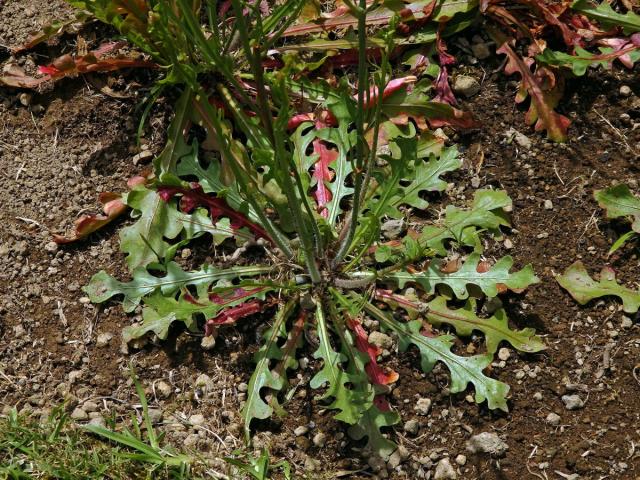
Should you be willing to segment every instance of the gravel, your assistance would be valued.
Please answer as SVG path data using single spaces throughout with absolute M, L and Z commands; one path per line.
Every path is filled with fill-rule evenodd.
M 452 87 L 454 92 L 462 95 L 468 98 L 473 96 L 480 92 L 481 87 L 477 80 L 471 76 L 465 75 L 458 75 L 455 79 Z
M 96 341 L 96 346 L 100 348 L 102 348 L 108 346 L 110 342 L 113 338 L 114 337 L 113 333 L 109 332 L 103 332 L 98 335 Z
M 159 381 L 155 386 L 156 392 L 159 397 L 163 399 L 169 398 L 173 392 L 173 388 L 168 384 L 164 381 Z
M 576 394 L 566 395 L 562 396 L 562 400 L 567 410 L 576 410 L 580 409 L 584 407 L 584 402 L 580 396 Z
M 453 480 L 458 478 L 457 474 L 455 470 L 451 464 L 448 457 L 445 457 L 440 460 L 436 466 L 434 478 L 436 480 Z
M 309 428 L 306 426 L 302 425 L 295 428 L 294 433 L 297 436 L 302 436 L 306 435 L 309 431 Z
M 418 415 L 427 416 L 431 408 L 432 402 L 429 398 L 419 398 L 416 403 L 414 410 Z
M 380 332 L 374 331 L 369 334 L 368 341 L 373 345 L 383 349 L 391 349 L 393 345 L 393 339 L 389 336 L 385 334 Z
M 418 433 L 419 429 L 419 423 L 417 420 L 413 419 L 406 422 L 405 423 L 403 428 L 405 429 L 403 430 L 411 434 L 415 435 Z
M 553 426 L 558 426 L 561 420 L 561 419 L 560 415 L 559 415 L 554 412 L 552 412 L 547 415 L 546 420 L 547 423 Z
M 467 442 L 466 447 L 469 452 L 474 453 L 487 453 L 497 457 L 501 457 L 505 455 L 509 448 L 507 444 L 494 432 L 483 432 L 470 438 Z

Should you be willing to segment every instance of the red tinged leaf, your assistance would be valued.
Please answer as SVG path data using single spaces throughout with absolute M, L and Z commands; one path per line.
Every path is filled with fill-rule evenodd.
M 123 44 L 122 42 L 113 42 L 104 45 L 84 56 L 76 57 L 67 54 L 58 58 L 49 65 L 39 67 L 39 72 L 44 76 L 36 78 L 26 75 L 21 69 L 14 67 L 6 74 L 0 77 L 0 85 L 22 88 L 36 89 L 47 82 L 53 82 L 69 76 L 76 76 L 80 74 L 115 71 L 126 68 L 154 68 L 158 66 L 153 62 L 122 56 L 118 56 L 110 58 L 102 58 L 107 54 L 120 48 Z
M 407 76 L 400 78 L 390 80 L 385 87 L 382 94 L 382 98 L 385 99 L 398 90 L 417 81 L 417 77 L 413 76 Z M 374 86 L 370 88 L 368 97 L 365 95 L 363 108 L 368 109 L 374 107 L 378 101 L 378 86 Z M 356 100 L 358 99 L 358 94 L 352 97 Z
M 535 124 L 535 131 L 546 130 L 549 138 L 557 142 L 564 142 L 567 137 L 567 132 L 570 122 L 568 118 L 554 111 L 561 94 L 560 90 L 555 84 L 555 77 L 548 71 L 538 67 L 535 75 L 525 61 L 518 56 L 508 43 L 504 43 L 496 52 L 507 55 L 507 63 L 504 71 L 509 75 L 519 73 L 521 77 L 521 87 L 516 99 L 517 104 L 523 102 L 529 95 L 531 99 L 531 103 L 525 118 L 528 124 Z
M 243 298 L 249 297 L 266 289 L 265 287 L 258 287 L 250 290 L 246 290 L 243 288 L 239 288 L 230 292 L 225 293 L 221 295 L 217 293 L 213 293 L 209 294 L 209 299 L 210 301 L 220 305 L 225 305 L 229 303 L 234 302 Z
M 453 106 L 457 104 L 457 100 L 450 86 L 448 78 L 448 72 L 446 66 L 441 66 L 439 74 L 435 82 L 435 88 L 436 96 L 434 97 L 434 101 L 444 103 Z
M 205 194 L 202 188 L 199 184 L 195 182 L 191 184 L 191 190 L 180 187 L 173 187 L 163 186 L 158 188 L 158 194 L 163 200 L 168 201 L 176 195 L 181 193 L 180 206 L 181 210 L 188 214 L 199 205 L 206 206 L 209 210 L 213 222 L 220 217 L 226 217 L 230 219 L 232 228 L 239 229 L 246 226 L 257 238 L 264 238 L 272 243 L 271 238 L 265 230 L 260 226 L 247 219 L 244 215 L 232 209 L 223 198 L 213 196 Z
M 355 344 L 357 349 L 368 356 L 369 361 L 365 367 L 366 372 L 372 382 L 377 385 L 387 385 L 398 380 L 399 376 L 397 372 L 390 370 L 385 372 L 377 363 L 377 356 L 382 352 L 379 348 L 369 343 L 367 334 L 359 321 L 355 319 L 347 318 L 347 326 L 355 333 Z
M 550 25 L 560 32 L 564 42 L 569 47 L 579 46 L 582 42 L 582 39 L 580 35 L 570 29 L 568 25 L 558 18 L 567 11 L 568 4 L 559 3 L 561 4 L 552 5 L 542 0 L 525 0 L 526 3 L 544 19 L 546 25 Z
M 373 404 L 381 411 L 383 412 L 387 412 L 391 410 L 391 407 L 387 399 L 384 395 L 380 394 L 381 395 L 376 395 L 373 400 Z
M 294 130 L 301 124 L 306 122 L 310 122 L 314 121 L 314 115 L 310 113 L 299 114 L 295 115 L 289 119 L 287 126 L 287 130 Z
M 253 315 L 262 311 L 267 305 L 266 303 L 259 300 L 253 300 L 237 306 L 229 308 L 215 317 L 207 321 L 205 327 L 205 336 L 210 336 L 217 326 L 234 324 L 238 320 Z
M 307 315 L 305 310 L 301 309 L 296 319 L 293 324 L 286 341 L 282 348 L 282 359 L 278 364 L 275 371 L 279 373 L 281 377 L 286 378 L 285 371 L 287 368 L 289 359 L 294 356 L 295 352 L 299 345 L 301 337 L 303 333 Z
M 127 211 L 127 207 L 122 200 L 122 195 L 110 192 L 104 192 L 99 195 L 99 200 L 103 207 L 104 215 L 83 215 L 75 221 L 75 232 L 70 236 L 66 237 L 58 235 L 53 235 L 53 240 L 58 244 L 67 244 L 81 240 L 110 223 Z
M 333 173 L 329 167 L 332 163 L 336 161 L 339 155 L 336 150 L 328 148 L 325 142 L 317 138 L 313 142 L 313 148 L 314 154 L 318 155 L 318 159 L 314 165 L 313 170 L 313 177 L 317 182 L 316 190 L 313 194 L 317 204 L 319 212 L 324 218 L 328 218 L 329 212 L 325 206 L 332 200 L 332 194 L 326 184 L 331 182 L 333 178 Z

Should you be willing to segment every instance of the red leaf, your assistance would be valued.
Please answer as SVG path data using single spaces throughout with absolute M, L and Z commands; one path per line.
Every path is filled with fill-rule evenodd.
M 383 99 L 387 98 L 396 91 L 416 81 L 418 77 L 412 76 L 405 76 L 407 77 L 398 78 L 390 80 L 385 87 L 382 94 Z M 363 108 L 368 109 L 375 106 L 378 100 L 378 86 L 374 86 L 370 88 L 368 98 L 365 94 Z M 358 98 L 358 94 L 353 97 L 356 101 Z
M 457 101 L 449 83 L 447 67 L 445 66 L 441 66 L 439 74 L 435 82 L 435 88 L 436 96 L 434 97 L 434 101 L 445 103 L 451 105 L 456 105 Z
M 557 142 L 562 142 L 566 140 L 568 127 L 571 123 L 568 118 L 554 111 L 559 99 L 559 89 L 555 88 L 549 72 L 539 68 L 535 76 L 527 63 L 517 55 L 506 41 L 496 52 L 507 55 L 508 59 L 505 71 L 508 75 L 519 73 L 522 79 L 520 92 L 516 98 L 516 102 L 520 103 L 526 98 L 527 94 L 531 97 L 531 104 L 525 118 L 529 124 L 535 124 L 536 131 L 546 130 L 549 138 Z M 541 84 L 540 80 L 547 81 L 549 89 L 545 90 Z
M 92 233 L 108 224 L 120 216 L 127 210 L 127 206 L 123 202 L 120 194 L 109 192 L 104 192 L 99 195 L 99 200 L 103 207 L 104 215 L 83 215 L 75 221 L 75 231 L 72 236 L 66 237 L 58 235 L 53 235 L 53 240 L 59 244 L 68 244 L 85 238 Z
M 207 321 L 205 327 L 205 336 L 211 335 L 216 327 L 223 325 L 229 325 L 234 323 L 238 320 L 257 313 L 263 310 L 266 306 L 265 302 L 257 300 L 253 300 L 237 306 L 229 308 L 215 317 Z
M 163 200 L 168 201 L 176 195 L 181 193 L 180 207 L 184 212 L 188 213 L 201 204 L 208 207 L 212 220 L 213 221 L 221 217 L 226 217 L 230 219 L 232 228 L 239 229 L 246 226 L 257 238 L 264 238 L 272 242 L 271 238 L 265 230 L 260 226 L 247 219 L 244 215 L 232 209 L 223 198 L 213 196 L 205 194 L 200 185 L 195 182 L 191 184 L 191 190 L 180 187 L 176 187 L 162 186 L 158 188 L 158 193 Z
M 314 165 L 313 177 L 317 180 L 317 184 L 314 196 L 318 205 L 320 214 L 327 219 L 329 212 L 325 206 L 332 200 L 332 194 L 326 184 L 331 182 L 333 178 L 333 173 L 329 168 L 330 164 L 334 162 L 338 157 L 338 151 L 328 148 L 325 142 L 317 138 L 313 140 L 314 154 L 318 155 L 318 159 Z
M 386 372 L 377 364 L 377 356 L 381 353 L 379 348 L 374 346 L 369 343 L 367 334 L 358 320 L 349 318 L 348 317 L 347 322 L 348 327 L 353 331 L 356 337 L 355 341 L 357 349 L 369 357 L 369 361 L 365 367 L 366 372 L 373 383 L 379 385 L 387 385 L 398 380 L 399 376 L 397 372 L 390 370 Z

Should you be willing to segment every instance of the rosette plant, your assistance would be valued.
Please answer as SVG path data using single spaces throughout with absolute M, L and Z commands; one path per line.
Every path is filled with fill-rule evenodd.
M 316 401 L 335 413 L 356 440 L 366 438 L 366 449 L 386 457 L 396 448 L 383 430 L 400 420 L 387 395 L 399 375 L 381 362 L 381 348 L 368 341 L 373 330 L 386 333 L 400 352 L 417 348 L 424 373 L 440 362 L 450 371 L 450 392 L 462 392 L 472 385 L 477 403 L 486 402 L 488 408 L 506 410 L 509 387 L 483 373 L 503 340 L 522 352 L 537 352 L 544 347 L 531 329 L 512 330 L 502 308 L 480 318 L 476 299 L 492 298 L 508 290 L 519 291 L 538 281 L 530 266 L 512 272 L 513 260 L 507 256 L 492 264 L 482 259 L 483 237 L 500 237 L 512 202 L 503 190 L 477 190 L 470 204 L 438 211 L 428 203 L 447 190 L 443 176 L 461 167 L 458 151 L 433 133 L 433 128 L 467 122 L 457 109 L 433 100 L 433 80 L 407 75 L 392 79 L 389 58 L 393 51 L 394 20 L 377 35 L 380 58 L 369 57 L 366 16 L 376 2 L 343 3 L 356 19 L 357 67 L 339 79 L 308 75 L 299 55 L 287 54 L 275 61 L 269 55 L 306 6 L 304 0 L 287 0 L 268 10 L 264 2 L 218 1 L 72 1 L 116 26 L 167 71 L 161 86 L 181 89 L 165 149 L 156 159 L 154 177 L 125 194 L 122 201 L 132 209 L 133 224 L 121 230 L 121 245 L 133 278 L 122 282 L 100 271 L 84 289 L 95 303 L 121 295 L 126 313 L 141 307 L 142 321 L 124 330 L 125 342 L 150 334 L 164 339 L 177 321 L 208 339 L 224 334 L 233 325 L 257 314 L 269 326 L 264 330 L 242 410 L 248 440 L 252 421 L 282 412 L 299 353 L 310 348 L 317 370 L 309 385 L 318 392 Z M 203 236 L 212 248 L 237 248 L 230 257 L 186 271 L 174 260 L 178 251 Z M 482 331 L 486 342 L 481 354 L 466 357 L 453 352 L 454 334 L 466 336 Z M 241 255 L 253 244 L 261 253 L 249 261 Z

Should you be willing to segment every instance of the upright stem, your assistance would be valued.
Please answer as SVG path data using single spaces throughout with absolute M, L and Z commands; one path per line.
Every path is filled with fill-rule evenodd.
M 355 172 L 354 190 L 352 210 L 350 220 L 345 226 L 347 233 L 344 237 L 332 262 L 331 266 L 335 269 L 349 251 L 356 230 L 358 219 L 358 215 L 360 208 L 363 179 L 363 168 L 365 163 L 364 110 L 365 95 L 369 95 L 368 82 L 368 73 L 366 41 L 366 17 L 367 11 L 366 4 L 366 0 L 360 0 L 357 11 L 358 17 L 358 105 L 356 116 L 356 124 L 357 134 Z

